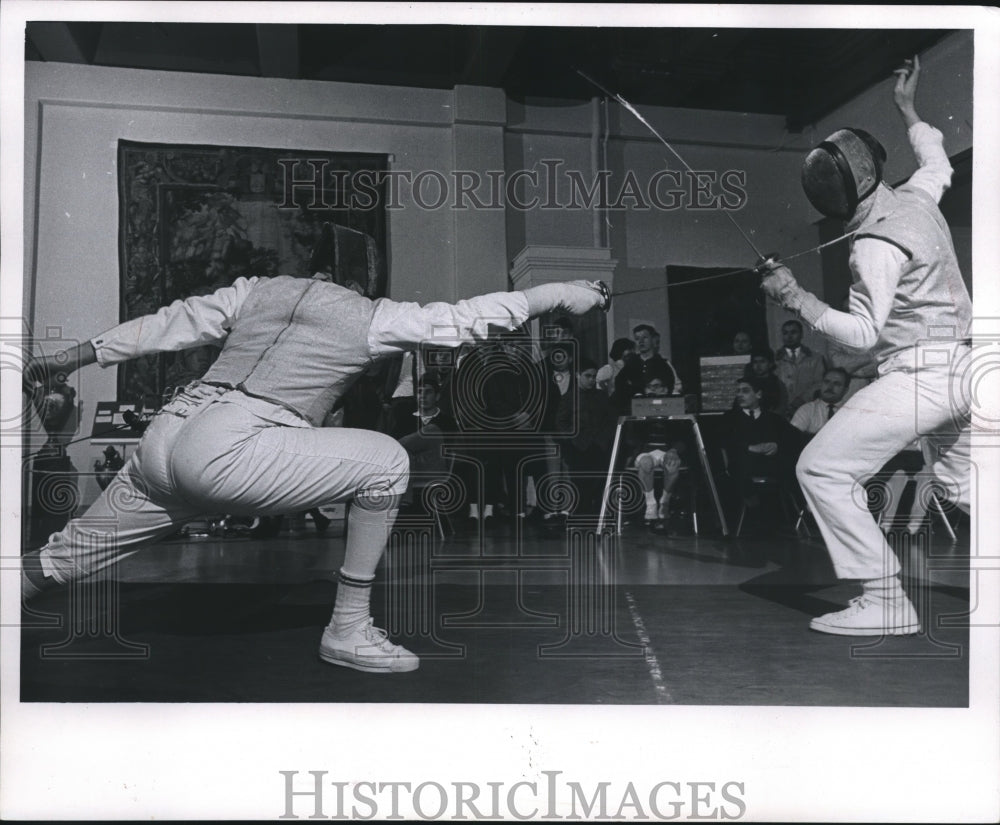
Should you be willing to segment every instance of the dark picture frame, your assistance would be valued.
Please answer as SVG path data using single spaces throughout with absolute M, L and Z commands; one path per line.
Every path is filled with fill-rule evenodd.
M 210 293 L 245 275 L 311 277 L 314 253 L 325 222 L 336 227 L 339 272 L 335 276 L 372 298 L 385 296 L 388 284 L 384 187 L 387 155 L 252 147 L 146 143 L 122 140 L 118 141 L 119 212 L 120 321 L 147 315 L 178 299 Z M 140 402 L 153 407 L 173 391 L 178 375 L 185 374 L 180 355 L 169 354 L 139 358 L 118 367 L 118 402 Z

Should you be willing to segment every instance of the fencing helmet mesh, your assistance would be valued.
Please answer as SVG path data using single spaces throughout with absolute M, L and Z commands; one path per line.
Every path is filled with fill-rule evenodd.
M 808 199 L 817 210 L 828 217 L 850 219 L 859 203 L 874 191 L 882 180 L 882 172 L 886 154 L 884 148 L 874 137 L 860 129 L 842 129 L 835 132 L 808 154 L 802 167 L 802 185 Z

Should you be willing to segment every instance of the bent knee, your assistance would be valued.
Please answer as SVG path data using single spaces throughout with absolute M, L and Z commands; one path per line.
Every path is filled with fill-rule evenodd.
M 795 475 L 801 486 L 807 488 L 815 484 L 820 478 L 829 479 L 836 477 L 847 477 L 842 464 L 838 459 L 843 455 L 835 449 L 828 448 L 816 449 L 816 439 L 805 447 L 799 457 L 795 467 Z
M 409 481 L 410 467 L 410 457 L 406 450 L 397 440 L 382 434 L 372 434 L 379 435 L 376 461 L 374 463 L 374 471 L 371 476 L 361 487 L 359 494 L 387 493 L 391 495 L 400 495 L 405 492 Z

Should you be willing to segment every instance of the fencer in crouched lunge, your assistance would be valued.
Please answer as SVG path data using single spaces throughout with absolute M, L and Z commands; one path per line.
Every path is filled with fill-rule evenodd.
M 127 464 L 87 512 L 50 537 L 46 546 L 22 557 L 22 593 L 28 600 L 49 587 L 78 580 L 136 551 L 139 545 L 163 537 L 185 522 L 206 512 L 275 515 L 301 512 L 338 501 L 351 500 L 346 546 L 331 620 L 321 638 L 320 655 L 325 661 L 371 672 L 413 671 L 419 665 L 418 656 L 391 642 L 370 616 L 370 589 L 409 476 L 407 453 L 396 440 L 375 431 L 319 427 L 327 412 L 374 360 L 418 347 L 423 342 L 448 346 L 485 339 L 491 326 L 510 331 L 534 317 L 558 308 L 579 315 L 608 300 L 602 284 L 582 281 L 543 285 L 520 292 L 493 293 L 450 304 L 372 300 L 324 279 L 281 278 L 242 278 L 210 295 L 175 302 L 156 313 L 124 323 L 66 352 L 28 362 L 24 373 L 27 387 L 43 386 L 95 361 L 104 368 L 144 355 L 221 342 L 223 351 L 201 381 L 190 385 L 155 417 Z
M 918 118 L 914 104 L 920 69 L 917 58 L 898 71 L 893 98 L 906 127 L 919 167 L 906 183 L 892 189 L 881 180 L 886 151 L 869 133 L 848 128 L 834 133 L 806 156 L 801 180 L 809 200 L 823 215 L 845 219 L 852 244 L 849 260 L 852 276 L 848 313 L 835 310 L 799 286 L 789 268 L 777 261 L 767 262 L 763 291 L 836 343 L 862 351 L 870 348 L 878 364 L 878 379 L 852 396 L 801 453 L 796 474 L 818 523 L 838 578 L 861 580 L 862 593 L 843 610 L 812 619 L 812 629 L 843 635 L 904 635 L 920 632 L 920 619 L 901 585 L 898 561 L 867 508 L 861 485 L 918 436 L 932 441 L 934 458 L 931 469 L 950 497 L 967 513 L 969 508 L 969 408 L 952 386 L 969 355 L 972 305 L 957 263 L 950 232 L 937 204 L 950 183 L 952 170 L 943 148 L 942 133 Z

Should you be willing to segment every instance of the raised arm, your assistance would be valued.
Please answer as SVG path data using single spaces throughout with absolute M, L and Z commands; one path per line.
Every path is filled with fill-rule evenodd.
M 919 57 L 915 56 L 896 71 L 897 79 L 894 89 L 894 102 L 907 130 L 908 137 L 919 165 L 918 170 L 909 178 L 908 185 L 919 188 L 938 201 L 950 185 L 953 170 L 943 147 L 943 136 L 940 131 L 921 120 L 915 108 L 915 99 L 920 73 Z
M 897 77 L 893 93 L 895 104 L 908 129 L 921 121 L 915 110 L 915 97 L 919 79 L 920 69 L 919 57 L 915 56 L 912 60 L 906 60 L 901 68 L 894 71 Z
M 457 347 L 463 343 L 482 341 L 488 337 L 490 326 L 506 330 L 516 329 L 529 319 L 557 309 L 578 315 L 602 304 L 603 296 L 595 282 L 575 281 L 563 283 L 546 284 L 523 291 L 491 293 L 450 304 L 441 302 L 422 305 L 411 302 L 397 302 L 386 299 L 377 300 L 369 333 L 369 343 L 373 356 L 383 356 L 403 350 L 411 350 L 423 342 L 440 346 Z

